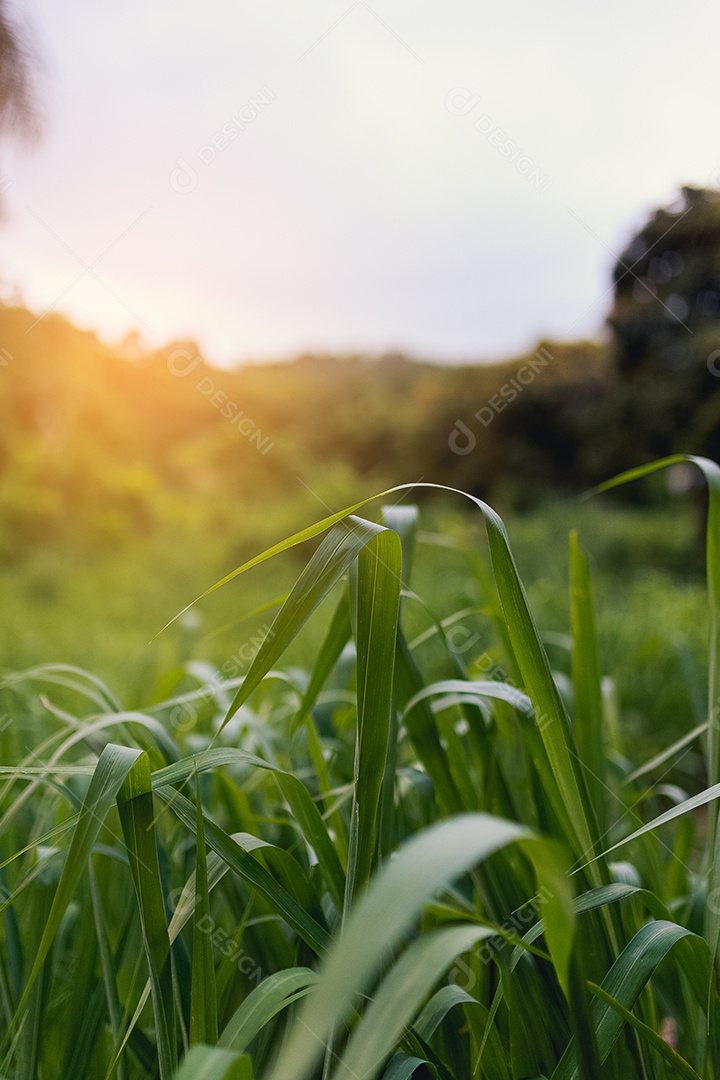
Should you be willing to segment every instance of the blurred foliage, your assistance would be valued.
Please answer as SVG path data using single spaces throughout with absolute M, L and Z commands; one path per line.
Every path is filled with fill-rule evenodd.
M 211 528 L 233 528 L 244 510 L 243 542 L 259 545 L 271 538 L 269 531 L 248 535 L 247 522 L 271 521 L 279 504 L 300 513 L 393 484 L 420 479 L 463 487 L 483 495 L 502 493 L 514 501 L 513 484 L 527 487 L 551 465 L 551 438 L 543 420 L 544 410 L 553 410 L 553 395 L 572 395 L 607 368 L 607 350 L 591 343 L 542 346 L 552 358 L 506 412 L 493 413 L 493 422 L 484 426 L 475 417 L 536 355 L 503 364 L 458 367 L 417 363 L 399 355 L 338 357 L 302 356 L 294 361 L 220 370 L 208 365 L 193 342 L 176 342 L 154 353 L 105 346 L 97 337 L 52 314 L 39 320 L 24 308 L 4 306 L 0 312 L 0 554 L 11 562 L 48 543 L 91 551 L 114 548 L 125 539 L 152 534 L 173 519 L 179 503 Z M 473 431 L 476 445 L 470 454 L 455 454 L 450 440 L 459 421 Z M 569 457 L 556 479 L 560 490 L 577 482 L 582 454 Z M 529 407 L 538 422 L 533 426 L 521 421 Z M 537 452 L 538 441 L 547 449 L 541 460 Z
M 145 648 L 161 625 L 207 585 L 288 532 L 392 484 L 421 480 L 459 487 L 487 499 L 508 518 L 520 568 L 545 627 L 553 633 L 566 630 L 566 530 L 577 525 L 595 563 L 607 669 L 616 671 L 627 718 L 648 730 L 648 700 L 664 724 L 687 702 L 688 671 L 702 662 L 703 618 L 701 513 L 667 513 L 670 497 L 704 506 L 704 494 L 682 470 L 656 476 L 583 508 L 567 499 L 629 466 L 675 450 L 720 455 L 720 383 L 707 359 L 719 345 L 718 321 L 709 299 L 720 241 L 720 204 L 708 194 L 685 190 L 681 206 L 657 212 L 631 243 L 616 270 L 612 345 L 542 341 L 525 355 L 500 364 L 454 366 L 415 362 L 401 355 L 301 356 L 297 360 L 221 370 L 209 364 L 194 341 L 178 341 L 151 353 L 134 336 L 112 348 L 53 312 L 39 318 L 21 306 L 0 305 L 0 569 L 6 604 L 0 631 L 2 663 L 16 668 L 45 658 L 77 662 L 118 683 L 145 677 L 141 666 L 172 661 L 173 636 Z M 281 595 L 292 576 L 292 557 L 268 586 L 260 571 L 203 608 L 213 636 L 196 641 L 196 655 L 219 664 L 234 652 L 241 618 L 269 595 Z M 446 499 L 434 518 L 436 533 L 453 531 L 466 550 L 477 546 Z M 455 587 L 448 569 L 440 581 L 430 574 L 422 598 L 443 612 Z M 689 332 L 666 311 L 684 312 L 674 297 L 684 299 Z M 654 299 L 648 304 L 638 281 L 654 283 Z M 461 590 L 452 602 L 473 604 Z M 648 672 L 647 686 L 638 682 L 638 669 Z M 681 641 L 670 626 L 685 627 Z
M 541 342 L 525 355 L 503 363 L 457 366 L 415 362 L 402 355 L 300 356 L 297 360 L 220 370 L 209 364 L 193 341 L 175 342 L 155 352 L 144 351 L 136 337 L 114 349 L 53 313 L 40 318 L 21 307 L 0 306 L 0 554 L 11 562 L 50 542 L 82 550 L 113 549 L 125 539 L 157 533 L 176 517 L 178 504 L 210 529 L 228 529 L 254 547 L 269 541 L 279 504 L 287 510 L 286 519 L 394 484 L 420 479 L 459 487 L 512 508 L 532 507 L 549 496 L 576 494 L 621 470 L 674 451 L 720 456 L 720 383 L 711 358 L 720 345 L 720 204 L 711 193 L 685 189 L 680 207 L 657 211 L 630 244 L 615 269 L 615 302 L 610 318 L 613 344 Z M 664 479 L 642 486 L 647 498 L 666 498 Z

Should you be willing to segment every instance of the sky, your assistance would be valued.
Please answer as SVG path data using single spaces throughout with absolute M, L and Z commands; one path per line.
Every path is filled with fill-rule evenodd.
M 433 4 L 407 0 L 172 0 L 126 0 L 122 5 L 81 0 L 16 0 L 13 9 L 30 28 L 42 66 L 38 87 L 44 133 L 36 145 L 0 147 L 0 184 L 7 210 L 0 234 L 0 292 L 20 295 L 38 312 L 59 311 L 112 342 L 137 329 L 148 348 L 191 337 L 218 363 L 285 358 L 301 352 L 404 351 L 421 358 L 463 362 L 512 356 L 546 336 L 567 340 L 600 335 L 610 304 L 610 274 L 615 258 L 654 207 L 672 202 L 680 184 L 713 185 L 720 177 L 717 59 L 720 7 L 696 0 L 579 4 L 574 0 L 510 0 L 502 5 L 453 0 Z

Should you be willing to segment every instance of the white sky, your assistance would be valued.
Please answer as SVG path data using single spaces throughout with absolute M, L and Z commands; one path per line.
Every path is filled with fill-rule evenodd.
M 608 284 L 613 258 L 652 206 L 672 201 L 679 183 L 710 184 L 720 173 L 717 60 L 720 7 L 697 1 L 627 0 L 588 5 L 569 0 L 518 0 L 494 5 L 455 0 L 432 4 L 408 0 L 141 0 L 16 0 L 32 28 L 46 67 L 40 89 L 46 118 L 44 138 L 34 150 L 4 148 L 0 171 L 11 182 L 5 197 L 9 217 L 0 234 L 0 272 L 37 310 L 54 307 L 112 340 L 137 327 L 151 348 L 190 335 L 217 361 L 288 356 L 302 350 L 404 349 L 426 358 L 460 360 L 499 357 L 527 348 L 542 335 L 572 338 L 599 333 L 609 302 Z M 197 152 L 265 86 L 275 97 L 208 165 Z M 447 94 L 458 86 L 481 99 L 463 116 L 446 108 Z M 197 174 L 192 191 L 176 191 L 169 180 L 180 158 Z M 504 157 L 491 140 L 512 139 L 514 160 Z M 518 171 L 537 167 L 535 182 Z

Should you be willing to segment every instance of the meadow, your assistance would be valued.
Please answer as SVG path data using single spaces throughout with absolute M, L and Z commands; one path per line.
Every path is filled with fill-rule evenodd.
M 720 922 L 716 816 L 720 756 L 716 727 L 718 468 L 702 463 L 711 489 L 711 513 L 704 519 L 696 493 L 642 508 L 615 502 L 611 493 L 508 515 L 507 528 L 487 504 L 450 494 L 414 508 L 415 488 L 339 512 L 281 541 L 299 522 L 259 522 L 279 543 L 239 553 L 220 530 L 161 531 L 95 557 L 39 546 L 5 575 L 0 743 L 2 748 L 0 1002 L 3 1035 L 0 1077 L 146 1077 L 367 1078 L 621 1078 L 716 1077 L 718 1056 L 717 948 Z M 230 579 L 157 633 L 198 594 L 230 571 Z M 701 535 L 707 525 L 709 590 Z

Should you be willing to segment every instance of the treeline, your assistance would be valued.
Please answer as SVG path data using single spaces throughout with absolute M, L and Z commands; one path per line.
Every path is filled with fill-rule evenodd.
M 209 525 L 221 528 L 231 507 L 255 510 L 245 518 L 257 529 L 258 509 L 314 497 L 337 508 L 344 500 L 393 484 L 421 479 L 460 487 L 487 498 L 523 504 L 554 492 L 573 492 L 651 456 L 656 449 L 637 424 L 626 426 L 626 386 L 604 344 L 542 342 L 527 355 L 497 365 L 450 366 L 416 362 L 402 356 L 301 356 L 293 362 L 246 366 L 230 371 L 212 367 L 192 342 L 175 342 L 155 353 L 144 352 L 135 345 L 115 350 L 55 314 L 41 318 L 21 307 L 0 307 L 0 551 L 9 559 L 45 542 L 118 543 L 125 535 L 151 532 L 160 521 L 176 521 L 179 530 L 192 514 L 205 514 Z M 708 421 L 708 403 L 698 402 L 701 429 L 692 416 L 682 430 L 668 430 L 664 449 L 703 450 L 715 425 Z

